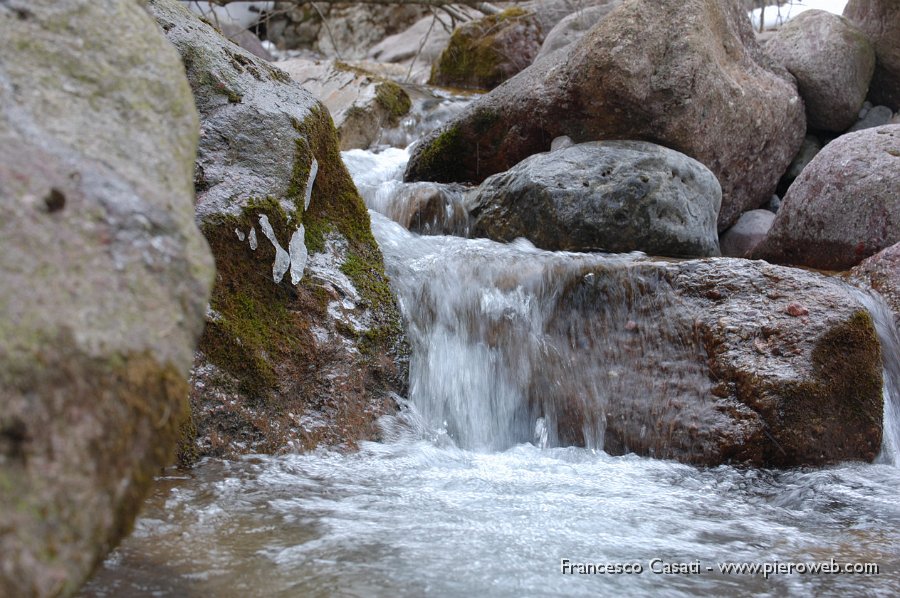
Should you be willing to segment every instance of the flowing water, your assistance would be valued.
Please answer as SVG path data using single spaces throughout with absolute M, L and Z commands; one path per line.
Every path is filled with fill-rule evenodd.
M 557 414 L 540 399 L 562 383 L 601 405 L 608 397 L 667 392 L 660 381 L 701 397 L 707 386 L 703 373 L 677 362 L 669 347 L 646 347 L 661 375 L 629 375 L 628 348 L 609 340 L 612 361 L 601 368 L 578 359 L 579 350 L 546 337 L 546 322 L 556 314 L 561 281 L 583 266 L 602 267 L 643 259 L 640 255 L 588 255 L 544 252 L 523 241 L 507 245 L 449 236 L 419 236 L 372 210 L 373 227 L 406 315 L 412 348 L 411 389 L 399 415 L 382 419 L 383 443 L 365 443 L 355 455 L 324 451 L 305 455 L 253 456 L 234 462 L 207 460 L 187 475 L 161 478 L 131 536 L 114 552 L 83 591 L 83 596 L 586 596 L 659 594 L 669 596 L 732 595 L 900 595 L 900 426 L 900 343 L 886 307 L 873 297 L 859 293 L 876 320 L 885 349 L 885 447 L 877 464 L 856 463 L 815 470 L 770 471 L 729 467 L 702 468 L 630 455 L 614 457 L 602 452 L 604 411 L 583 431 L 585 448 L 564 448 L 555 431 Z M 406 150 L 389 149 L 379 153 L 352 151 L 344 156 L 369 206 L 396 217 Z M 720 563 L 831 563 L 878 564 L 879 574 L 721 573 Z M 598 336 L 635 316 L 611 302 L 597 317 L 605 326 L 590 329 L 590 343 L 605 342 Z M 628 566 L 632 573 L 582 575 L 561 573 L 561 561 Z M 687 574 L 656 573 L 667 563 L 686 563 Z M 614 280 L 627 295 L 629 280 Z M 447 204 L 465 203 L 461 194 Z

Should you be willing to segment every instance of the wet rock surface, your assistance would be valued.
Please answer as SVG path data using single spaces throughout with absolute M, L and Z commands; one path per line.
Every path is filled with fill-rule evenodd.
M 192 173 L 197 141 L 197 116 L 178 56 L 137 3 L 116 0 L 0 2 L 0 311 L 0 596 L 50 596 L 71 594 L 129 530 L 159 468 L 170 464 L 187 411 L 187 379 L 212 281 L 214 262 L 194 222 Z M 104 38 L 117 31 L 114 43 L 83 43 Z
M 866 259 L 851 270 L 851 280 L 858 283 L 864 283 L 882 295 L 894 313 L 894 320 L 900 333 L 900 243 L 897 243 Z
M 648 140 L 680 151 L 708 166 L 719 179 L 724 195 L 717 228 L 724 230 L 743 212 L 766 203 L 801 144 L 805 130 L 804 109 L 790 74 L 771 65 L 759 49 L 745 12 L 735 3 L 692 0 L 685 2 L 630 1 L 612 12 L 583 38 L 559 54 L 543 59 L 470 105 L 459 116 L 422 140 L 416 147 L 406 173 L 407 181 L 478 182 L 493 174 L 505 171 L 529 155 L 548 150 L 553 138 L 566 134 L 577 142 L 616 138 Z
M 218 273 L 193 373 L 191 399 L 197 433 L 194 455 L 232 456 L 248 452 L 273 452 L 332 444 L 351 446 L 357 440 L 375 436 L 374 419 L 393 408 L 392 393 L 404 390 L 406 350 L 398 311 L 383 269 L 382 256 L 371 233 L 368 214 L 340 158 L 337 136 L 326 108 L 286 74 L 227 42 L 218 33 L 170 0 L 152 0 L 148 6 L 182 56 L 201 117 L 201 136 L 195 180 L 198 192 L 197 218 L 217 260 Z
M 635 262 L 623 270 L 587 269 L 572 278 L 547 329 L 579 348 L 582 362 L 567 365 L 573 373 L 602 363 L 609 373 L 605 380 L 585 381 L 572 377 L 538 380 L 531 397 L 553 424 L 561 444 L 585 442 L 585 434 L 604 421 L 603 448 L 612 454 L 633 453 L 711 466 L 727 462 L 769 466 L 821 465 L 849 459 L 873 461 L 881 446 L 882 398 L 881 350 L 871 318 L 846 283 L 809 272 L 743 260 L 719 259 L 668 264 Z M 553 372 L 552 355 L 542 371 Z
M 900 241 L 900 196 L 896 193 L 900 185 L 900 125 L 887 125 L 841 136 L 826 146 L 801 173 L 788 190 L 767 238 L 751 253 L 754 258 L 783 263 L 835 270 L 848 269 L 872 254 Z
M 721 200 L 721 190 L 715 176 L 702 164 L 675 151 L 646 142 L 610 141 L 580 144 L 529 157 L 506 172 L 487 179 L 473 194 L 470 204 L 474 235 L 504 242 L 523 236 L 540 248 L 552 250 L 625 252 L 638 250 L 657 255 L 699 257 L 719 255 L 716 221 Z

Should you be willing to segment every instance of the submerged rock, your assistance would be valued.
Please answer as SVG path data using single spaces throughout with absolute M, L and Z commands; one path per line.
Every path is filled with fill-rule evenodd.
M 404 178 L 410 181 L 478 182 L 495 173 L 505 171 L 528 156 L 548 149 L 553 138 L 566 134 L 577 142 L 605 139 L 642 139 L 670 147 L 704 163 L 719 179 L 724 194 L 717 228 L 724 230 L 743 212 L 763 205 L 770 198 L 779 179 L 799 149 L 805 130 L 804 108 L 791 76 L 781 68 L 773 67 L 759 49 L 746 14 L 737 2 L 712 0 L 635 0 L 621 4 L 572 47 L 539 61 L 503 85 L 474 101 L 457 117 L 422 140 L 415 149 Z
M 340 158 L 337 136 L 326 108 L 280 70 L 239 49 L 171 0 L 150 0 L 149 8 L 182 56 L 201 116 L 201 137 L 196 171 L 197 217 L 217 259 L 218 274 L 193 374 L 192 405 L 199 436 L 197 449 L 201 454 L 224 455 L 313 447 L 321 443 L 352 445 L 357 439 L 373 437 L 375 418 L 392 408 L 391 393 L 404 391 L 406 352 L 399 313 L 383 269 L 382 256 L 371 233 L 368 213 Z
M 810 128 L 842 133 L 853 125 L 866 97 L 875 67 L 875 52 L 872 43 L 863 32 L 846 19 L 825 11 L 811 10 L 799 15 L 780 28 L 765 47 L 765 51 L 778 62 L 786 67 L 797 80 L 800 93 L 805 103 L 808 124 Z
M 303 59 L 293 59 L 278 63 L 277 67 L 282 69 L 316 98 L 323 102 L 331 114 L 339 135 L 341 150 L 366 149 L 378 140 L 383 128 L 396 125 L 401 117 L 409 113 L 412 101 L 406 91 L 397 83 L 339 61 L 318 61 Z
M 187 418 L 188 374 L 213 278 L 213 258 L 194 222 L 192 174 L 197 144 L 198 117 L 179 58 L 138 3 L 120 0 L 0 2 L 0 390 L 0 596 L 51 596 L 72 594 L 107 553 L 127 534 L 158 469 L 172 463 L 176 441 Z
M 896 192 L 900 186 L 900 125 L 887 125 L 841 136 L 830 143 L 814 158 L 793 183 L 785 196 L 768 236 L 752 253 L 753 257 L 770 261 L 833 270 L 848 269 L 874 253 L 900 241 L 900 195 Z
M 543 31 L 534 14 L 519 7 L 511 7 L 498 14 L 485 16 L 481 19 L 463 24 L 454 31 L 447 46 L 433 66 L 430 84 L 443 86 L 482 90 L 492 89 L 530 65 L 540 49 L 543 38 Z
M 721 200 L 721 189 L 715 176 L 702 164 L 678 152 L 646 142 L 607 141 L 581 144 L 529 157 L 506 172 L 489 177 L 474 193 L 470 205 L 475 235 L 505 242 L 523 236 L 540 248 L 552 250 L 625 252 L 636 250 L 663 256 L 702 257 L 719 255 L 716 221 Z
M 612 454 L 634 453 L 705 465 L 732 463 L 782 467 L 826 464 L 851 459 L 873 461 L 881 447 L 883 397 L 881 350 L 872 319 L 846 283 L 814 273 L 743 260 L 715 259 L 672 264 L 636 262 L 621 267 L 578 269 L 565 289 L 546 328 L 552 345 L 559 342 L 579 348 L 560 376 L 552 354 L 530 391 L 533 402 L 550 421 L 559 444 L 583 444 L 592 430 L 599 431 L 602 447 Z M 610 373 L 606 379 L 585 380 L 573 373 L 588 370 L 600 363 Z
M 874 43 L 877 61 L 869 95 L 873 102 L 886 105 L 895 110 L 900 110 L 900 7 L 895 0 L 850 0 L 845 8 L 843 15 L 865 32 Z

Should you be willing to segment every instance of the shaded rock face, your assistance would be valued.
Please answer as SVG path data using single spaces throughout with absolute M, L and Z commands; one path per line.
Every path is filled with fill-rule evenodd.
M 775 218 L 775 213 L 764 209 L 749 211 L 741 215 L 737 222 L 720 237 L 720 244 L 722 255 L 729 257 L 744 257 L 766 238 Z
M 900 109 L 900 5 L 894 0 L 850 0 L 845 8 L 843 15 L 859 27 L 874 43 L 877 60 L 874 75 L 871 83 L 869 95 L 873 102 L 886 105 L 896 111 Z
M 396 126 L 399 120 L 410 111 L 411 101 L 406 91 L 397 83 L 340 62 L 293 59 L 276 64 L 317 99 L 323 102 L 331 114 L 340 139 L 340 150 L 365 149 L 377 141 L 384 126 Z
M 417 144 L 405 175 L 407 180 L 460 181 L 480 182 L 488 176 L 506 170 L 531 154 L 547 151 L 553 138 L 566 134 L 577 142 L 614 138 L 642 139 L 670 147 L 702 162 L 719 178 L 724 194 L 717 228 L 724 230 L 743 212 L 762 205 L 770 198 L 780 177 L 799 149 L 805 130 L 804 108 L 789 73 L 769 65 L 758 46 L 746 15 L 737 3 L 708 0 L 672 1 L 627 0 L 572 46 L 538 62 L 472 104 L 458 116 Z
M 560 444 L 583 444 L 590 430 L 602 430 L 602 447 L 611 454 L 634 453 L 704 465 L 735 463 L 780 467 L 823 464 L 850 459 L 872 461 L 880 450 L 883 401 L 881 351 L 872 320 L 847 284 L 822 275 L 745 260 L 719 259 L 670 264 L 637 262 L 611 269 L 589 268 L 572 277 L 547 328 L 548 336 L 580 349 L 577 362 L 568 364 L 573 372 L 603 364 L 610 376 L 587 383 L 575 376 L 549 377 L 556 369 L 553 354 L 539 367 L 549 375 L 536 378 L 532 393 L 534 404 L 546 417 Z
M 565 17 L 549 31 L 546 35 L 536 59 L 546 56 L 579 40 L 588 31 L 620 4 L 622 0 L 611 0 L 604 4 L 588 7 L 582 10 L 578 10 Z
M 863 32 L 846 19 L 824 11 L 811 10 L 801 14 L 781 28 L 765 46 L 766 52 L 786 68 L 796 78 L 800 94 L 805 103 L 808 124 L 811 128 L 836 132 L 843 132 L 856 122 L 858 114 L 865 100 L 875 66 L 875 53 L 873 45 Z
M 851 281 L 864 283 L 882 295 L 893 312 L 895 324 L 900 332 L 900 243 L 896 243 L 863 261 L 851 270 Z
M 157 470 L 171 463 L 179 431 L 187 416 L 188 374 L 213 278 L 213 264 L 209 249 L 194 222 L 192 173 L 197 141 L 198 118 L 179 58 L 138 3 L 115 0 L 0 2 L 0 310 L 0 596 L 47 596 L 73 593 L 111 548 L 128 532 Z
M 197 217 L 217 259 L 218 273 L 192 377 L 192 404 L 200 454 L 227 456 L 251 451 L 274 452 L 288 448 L 309 448 L 322 443 L 348 443 L 374 435 L 374 419 L 392 407 L 391 393 L 405 390 L 405 349 L 399 313 L 383 270 L 382 256 L 371 233 L 367 212 L 341 160 L 336 133 L 326 108 L 283 72 L 236 47 L 170 0 L 152 0 L 148 6 L 183 58 L 201 117 L 201 137 L 196 169 Z
M 525 237 L 540 248 L 552 250 L 628 252 L 637 250 L 657 255 L 701 257 L 719 255 L 716 223 L 722 191 L 714 175 L 700 163 L 672 150 L 646 142 L 608 141 L 581 144 L 527 158 L 506 172 L 491 176 L 474 192 L 470 207 L 475 235 L 502 241 Z
M 823 269 L 840 270 L 847 269 L 880 250 L 900 241 L 900 195 L 896 192 L 900 186 L 900 125 L 887 125 L 841 136 L 826 146 L 801 173 L 788 190 L 768 236 L 752 253 L 753 257 L 773 262 L 808 266 Z
M 433 66 L 430 84 L 451 87 L 480 90 L 490 90 L 529 66 L 539 51 L 543 40 L 543 32 L 534 14 L 514 6 L 498 14 L 464 24 L 454 31 L 446 48 Z

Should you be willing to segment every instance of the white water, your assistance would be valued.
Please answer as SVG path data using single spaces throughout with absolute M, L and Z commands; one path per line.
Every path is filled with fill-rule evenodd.
M 373 211 L 373 228 L 408 316 L 413 353 L 410 398 L 399 416 L 382 420 L 384 443 L 364 443 L 360 452 L 251 457 L 236 462 L 206 461 L 185 477 L 162 478 L 130 538 L 112 554 L 82 596 L 564 596 L 849 595 L 894 596 L 900 594 L 900 469 L 896 468 L 897 418 L 889 408 L 886 417 L 886 450 L 879 464 L 848 464 L 817 470 L 769 471 L 721 467 L 706 469 L 630 455 L 616 458 L 592 449 L 552 448 L 552 414 L 531 409 L 525 395 L 544 362 L 557 369 L 561 361 L 539 332 L 553 306 L 556 275 L 581 264 L 635 260 L 640 256 L 573 255 L 540 251 L 523 242 L 509 245 L 451 237 L 415 235 Z M 368 202 L 387 201 L 399 188 L 405 152 L 356 153 L 346 160 Z M 718 572 L 719 562 L 822 562 L 833 558 L 841 563 L 877 563 L 879 575 L 726 575 Z M 579 563 L 639 563 L 645 572 L 633 575 L 562 575 L 559 564 L 563 557 Z M 664 575 L 650 572 L 651 559 L 701 563 L 700 574 Z M 604 371 L 603 384 L 578 389 L 601 397 L 618 378 Z M 870 302 L 883 338 L 893 329 L 882 308 Z M 597 371 L 568 371 L 571 380 L 594 380 Z M 611 311 L 605 317 L 607 322 L 627 322 L 628 314 Z M 681 383 L 702 384 L 692 371 L 682 371 Z M 588 446 L 602 446 L 598 438 L 586 439 Z

